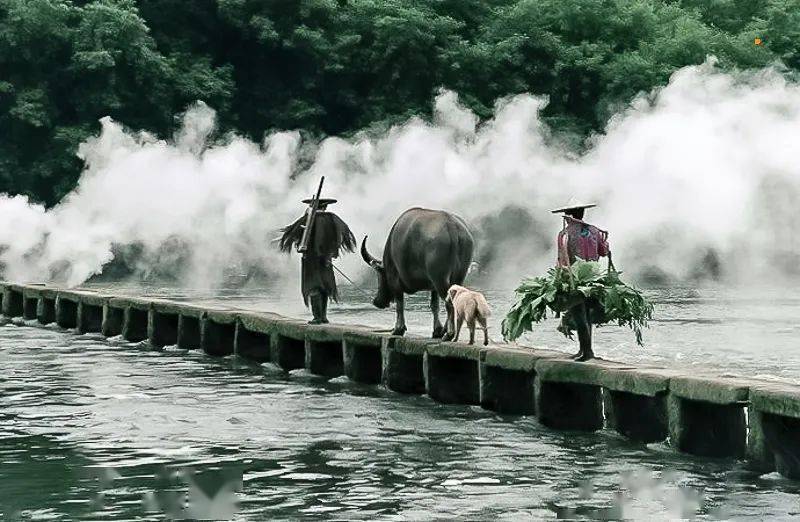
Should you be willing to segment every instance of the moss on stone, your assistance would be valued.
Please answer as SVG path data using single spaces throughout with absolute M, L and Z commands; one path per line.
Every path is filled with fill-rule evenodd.
M 434 344 L 428 344 L 425 349 L 429 356 L 444 358 L 452 358 L 479 361 L 481 352 L 484 348 L 478 345 L 470 345 L 462 343 L 446 342 L 439 342 Z
M 140 310 L 149 310 L 152 301 L 147 299 L 132 297 L 113 297 L 108 300 L 109 306 L 116 308 L 134 308 Z
M 618 363 L 601 360 L 593 360 L 585 362 L 577 362 L 570 360 L 546 359 L 539 359 L 536 363 L 535 370 L 540 380 L 551 382 L 556 382 L 582 384 L 600 386 L 603 380 L 603 372 L 610 368 L 622 368 L 626 367 Z
M 794 386 L 781 383 L 757 384 L 751 388 L 749 397 L 751 404 L 751 408 L 755 410 L 772 414 L 795 418 L 800 418 L 800 386 Z
M 752 382 L 743 378 L 710 376 L 692 376 L 674 377 L 670 379 L 670 393 L 680 398 L 719 404 L 728 404 L 741 403 L 747 401 L 749 396 L 749 389 Z
M 482 364 L 487 366 L 496 367 L 508 370 L 512 370 L 528 372 L 534 371 L 536 362 L 541 359 L 566 358 L 565 353 L 547 350 L 526 349 L 522 347 L 510 347 L 490 346 L 483 351 L 482 356 Z
M 345 343 L 364 346 L 370 346 L 380 348 L 386 340 L 390 337 L 388 334 L 375 332 L 368 329 L 358 328 L 360 329 L 349 329 L 344 333 L 342 338 Z
M 622 369 L 608 368 L 601 375 L 601 385 L 610 390 L 646 396 L 653 397 L 660 393 L 666 392 L 669 388 L 670 379 L 679 375 L 677 372 L 666 369 L 656 368 L 631 369 L 629 368 Z
M 409 336 L 391 336 L 387 342 L 386 348 L 390 351 L 411 355 L 423 355 L 428 346 L 439 343 L 440 340 L 421 337 Z

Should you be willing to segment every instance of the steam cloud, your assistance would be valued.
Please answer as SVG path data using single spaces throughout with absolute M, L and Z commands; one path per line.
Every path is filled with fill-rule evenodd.
M 800 256 L 794 237 L 794 209 L 800 189 L 800 162 L 795 152 L 800 131 L 800 87 L 771 70 L 731 74 L 720 72 L 711 58 L 705 64 L 678 70 L 665 88 L 639 96 L 630 107 L 612 119 L 604 134 L 592 137 L 585 152 L 575 153 L 554 138 L 538 116 L 547 99 L 524 94 L 497 102 L 494 118 L 482 123 L 447 90 L 436 97 L 433 123 L 414 118 L 377 136 L 364 134 L 351 139 L 329 138 L 319 143 L 302 140 L 298 132 L 274 132 L 260 144 L 232 135 L 214 140 L 215 112 L 199 102 L 184 113 L 181 128 L 170 142 L 124 129 L 121 124 L 104 117 L 100 134 L 84 142 L 77 152 L 86 164 L 77 189 L 50 211 L 19 196 L 0 195 L 0 270 L 7 281 L 52 281 L 74 286 L 124 261 L 137 277 L 169 277 L 182 284 L 205 288 L 221 284 L 229 272 L 259 274 L 279 280 L 295 279 L 296 261 L 279 254 L 271 242 L 279 228 L 304 212 L 300 200 L 313 193 L 320 175 L 326 175 L 325 195 L 341 201 L 334 209 L 360 237 L 369 233 L 371 250 L 378 254 L 393 221 L 406 207 L 419 206 L 449 209 L 467 218 L 481 241 L 478 257 L 485 285 L 511 285 L 523 275 L 537 273 L 554 263 L 553 240 L 561 221 L 547 212 L 573 195 L 600 203 L 586 218 L 609 231 L 616 264 L 632 274 L 681 279 L 721 274 L 734 282 L 743 273 L 794 275 Z M 342 259 L 344 270 L 366 274 L 357 255 Z

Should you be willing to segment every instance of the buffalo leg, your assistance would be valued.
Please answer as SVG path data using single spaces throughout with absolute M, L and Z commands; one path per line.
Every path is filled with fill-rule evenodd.
M 395 298 L 396 308 L 396 322 L 392 335 L 404 335 L 407 329 L 404 316 L 404 294 L 401 294 Z
M 438 293 L 435 290 L 431 292 L 430 308 L 433 315 L 433 331 L 432 338 L 442 338 L 445 333 L 445 329 L 440 321 L 439 316 L 439 297 Z
M 445 341 L 449 341 L 453 339 L 456 333 L 455 330 L 455 325 L 454 308 L 452 303 L 445 299 L 445 305 L 447 314 L 446 325 L 446 334 L 441 338 Z

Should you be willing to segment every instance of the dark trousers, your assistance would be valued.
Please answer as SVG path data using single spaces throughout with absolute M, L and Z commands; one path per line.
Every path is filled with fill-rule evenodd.
M 562 320 L 558 330 L 572 339 L 571 331 L 577 332 L 579 344 L 579 352 L 574 356 L 580 359 L 593 358 L 592 341 L 592 325 L 602 315 L 600 304 L 595 300 L 585 300 L 571 308 L 562 315 Z
M 572 317 L 578 337 L 579 343 L 579 353 L 588 356 L 593 356 L 592 345 L 592 323 L 591 323 L 589 307 L 586 301 L 574 307 L 569 312 Z

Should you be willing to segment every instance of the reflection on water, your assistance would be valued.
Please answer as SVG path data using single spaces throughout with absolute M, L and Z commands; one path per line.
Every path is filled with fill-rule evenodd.
M 256 365 L 231 357 L 220 359 L 174 348 L 163 351 L 94 335 L 77 336 L 57 329 L 0 326 L 0 518 L 30 520 L 212 518 L 250 520 L 307 518 L 348 520 L 501 519 L 670 519 L 682 516 L 709 518 L 792 519 L 800 510 L 800 486 L 773 474 L 758 477 L 734 462 L 687 458 L 660 444 L 641 446 L 607 432 L 593 434 L 561 433 L 542 428 L 533 418 L 503 417 L 476 407 L 439 405 L 424 397 L 398 395 L 379 387 L 358 385 L 341 378 L 327 381 L 300 371 L 284 374 L 271 365 Z

